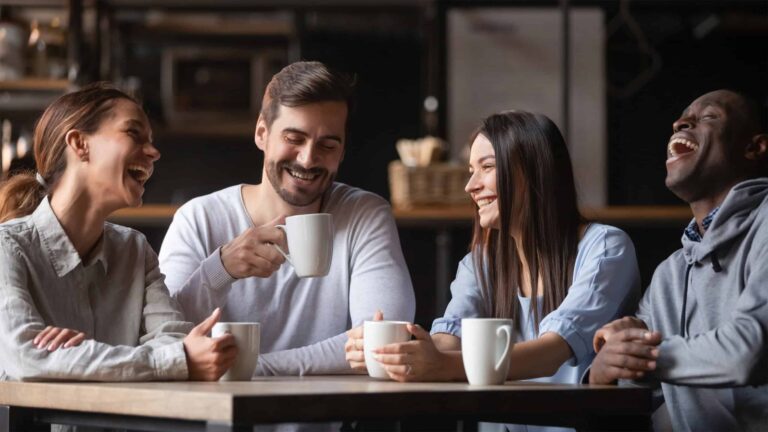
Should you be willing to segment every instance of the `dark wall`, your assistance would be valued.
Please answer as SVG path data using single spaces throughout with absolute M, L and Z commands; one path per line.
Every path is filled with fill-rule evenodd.
M 653 204 L 683 204 L 664 186 L 666 149 L 673 123 L 690 102 L 706 92 L 722 88 L 737 90 L 755 99 L 764 106 L 768 104 L 768 2 L 632 2 L 631 14 L 659 62 L 659 68 L 646 83 L 630 94 L 625 95 L 620 91 L 652 63 L 650 54 L 639 48 L 638 36 L 630 31 L 626 22 L 607 40 L 607 77 L 612 89 L 608 95 L 608 124 L 609 202 L 615 205 Z M 616 19 L 619 10 L 615 6 L 606 8 L 608 24 Z

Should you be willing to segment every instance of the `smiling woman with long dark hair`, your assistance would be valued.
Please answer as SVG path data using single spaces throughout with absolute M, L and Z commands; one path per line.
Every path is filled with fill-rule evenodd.
M 634 248 L 628 236 L 618 228 L 585 221 L 579 213 L 571 163 L 566 145 L 556 125 L 544 115 L 520 111 L 507 111 L 487 117 L 472 138 L 469 166 L 471 177 L 465 188 L 477 205 L 471 250 L 461 262 L 451 289 L 453 297 L 443 317 L 435 320 L 430 335 L 417 326 L 409 326 L 416 339 L 408 343 L 390 345 L 379 350 L 378 358 L 393 379 L 401 381 L 428 380 L 466 380 L 460 353 L 461 319 L 477 317 L 509 318 L 513 320 L 517 342 L 512 352 L 508 377 L 512 379 L 542 378 L 554 382 L 577 382 L 594 355 L 591 344 L 595 330 L 634 307 L 639 293 L 639 277 Z M 360 338 L 351 336 L 347 349 L 349 362 L 360 368 L 358 346 L 362 346 Z

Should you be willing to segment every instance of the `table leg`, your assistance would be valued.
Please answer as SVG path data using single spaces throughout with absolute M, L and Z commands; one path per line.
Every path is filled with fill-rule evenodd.
M 5 405 L 0 405 L 0 432 L 10 432 L 10 407 Z
M 449 292 L 451 261 L 452 240 L 449 228 L 441 228 L 437 230 L 435 239 L 436 253 L 435 298 L 435 316 L 438 317 L 443 315 L 449 300 Z
M 47 425 L 35 425 L 32 414 L 29 409 L 0 405 L 0 432 L 29 432 L 42 431 Z
M 253 430 L 253 426 L 246 426 L 234 425 L 226 423 L 214 422 L 207 422 L 205 432 L 250 432 Z
M 636 416 L 630 415 L 601 415 L 599 416 L 592 416 L 587 420 L 587 424 L 583 427 L 577 428 L 578 431 L 642 431 L 646 432 L 652 430 L 651 420 L 649 415 L 640 415 Z

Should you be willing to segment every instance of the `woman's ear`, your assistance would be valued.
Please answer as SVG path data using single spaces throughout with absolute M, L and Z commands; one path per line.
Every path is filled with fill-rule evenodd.
M 67 132 L 65 136 L 65 141 L 67 145 L 77 156 L 82 162 L 87 162 L 89 159 L 89 147 L 84 134 L 77 130 L 74 129 Z

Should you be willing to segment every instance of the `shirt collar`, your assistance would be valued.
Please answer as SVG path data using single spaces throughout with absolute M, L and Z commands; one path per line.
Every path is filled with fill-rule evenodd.
M 686 228 L 684 232 L 685 236 L 690 240 L 696 242 L 702 242 L 703 233 L 700 233 L 695 219 L 693 219 Z M 720 207 L 715 207 L 702 221 L 702 229 L 704 233 L 705 233 L 712 222 Z
M 82 263 L 82 259 L 72 243 L 52 210 L 48 196 L 45 196 L 32 215 L 32 220 L 40 236 L 43 248 L 52 266 L 56 272 L 57 276 L 62 277 L 69 273 Z M 89 261 L 89 265 L 96 262 L 101 262 L 106 273 L 107 265 L 103 243 L 104 233 L 99 240 L 94 248 Z

